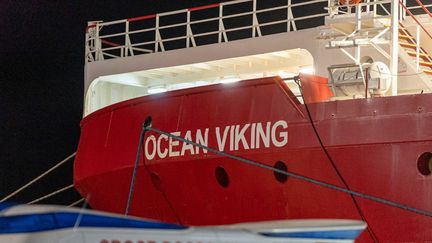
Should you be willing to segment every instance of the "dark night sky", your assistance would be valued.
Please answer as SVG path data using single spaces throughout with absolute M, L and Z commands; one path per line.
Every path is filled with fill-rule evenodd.
M 0 0 L 0 151 L 0 199 L 9 194 L 75 151 L 79 140 L 79 123 L 82 117 L 84 62 L 84 34 L 87 21 L 94 20 L 102 20 L 106 21 L 209 4 L 223 1 L 213 0 L 190 0 L 186 1 L 164 0 L 122 1 L 97 1 L 81 0 L 69 1 L 51 0 L 47 1 L 27 0 Z M 25 203 L 72 183 L 72 160 L 52 174 L 13 198 L 13 201 Z M 81 198 L 75 191 L 69 191 L 42 202 L 69 204 Z

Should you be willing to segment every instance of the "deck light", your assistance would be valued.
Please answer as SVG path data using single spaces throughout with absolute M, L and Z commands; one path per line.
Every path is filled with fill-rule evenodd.
M 300 68 L 299 72 L 301 73 L 308 74 L 314 74 L 315 72 L 315 71 L 314 67 L 310 66 L 307 66 Z
M 239 78 L 235 78 L 231 77 L 233 78 L 222 78 L 220 81 L 220 83 L 224 83 L 224 84 L 237 82 L 241 80 Z
M 166 87 L 162 85 L 163 86 L 157 86 L 149 87 L 147 91 L 149 94 L 153 94 L 165 92 L 167 91 L 167 88 Z

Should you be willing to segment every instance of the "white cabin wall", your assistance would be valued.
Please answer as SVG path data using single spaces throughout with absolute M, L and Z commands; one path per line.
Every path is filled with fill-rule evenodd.
M 138 97 L 146 94 L 146 88 L 142 87 L 124 84 L 115 83 L 98 79 L 96 79 L 92 84 L 91 88 L 86 96 L 86 109 L 85 114 L 88 114 L 93 111 L 100 109 L 109 105 L 117 103 L 126 100 Z
M 92 81 L 99 77 L 109 75 L 161 68 L 166 67 L 206 62 L 216 60 L 247 56 L 300 48 L 305 49 L 312 53 L 316 52 L 316 39 L 320 33 L 319 28 L 313 28 L 294 32 L 289 32 L 248 39 L 239 40 L 218 44 L 205 45 L 192 48 L 172 50 L 168 51 L 107 60 L 88 63 L 86 63 L 85 74 L 85 82 L 84 91 L 86 93 Z
M 100 80 L 105 76 L 168 67 L 207 62 L 217 60 L 248 56 L 301 48 L 307 50 L 314 56 L 317 51 L 317 38 L 320 32 L 318 27 L 294 32 L 283 33 L 255 38 L 238 40 L 219 44 L 213 44 L 184 49 L 180 49 L 115 59 L 86 63 L 85 72 L 85 83 L 86 105 L 84 115 L 88 114 L 103 107 L 120 101 L 137 97 L 147 94 L 147 88 L 141 87 L 137 85 L 120 84 L 109 82 L 109 80 Z M 312 64 L 309 60 L 302 60 L 305 62 Z

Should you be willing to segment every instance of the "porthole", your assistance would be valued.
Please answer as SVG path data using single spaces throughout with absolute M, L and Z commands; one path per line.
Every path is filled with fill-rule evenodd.
M 420 156 L 417 161 L 417 167 L 419 171 L 421 174 L 426 176 L 431 175 L 432 171 L 432 153 L 430 152 L 426 152 L 421 155 Z
M 288 179 L 288 175 L 284 174 L 274 171 L 274 176 L 277 181 L 281 183 L 285 183 Z M 274 166 L 275 169 L 286 172 L 288 171 L 285 163 L 281 161 L 277 161 Z
M 218 183 L 221 187 L 226 188 L 229 186 L 229 182 L 230 183 L 228 174 L 224 168 L 220 166 L 217 166 L 215 170 L 215 176 Z

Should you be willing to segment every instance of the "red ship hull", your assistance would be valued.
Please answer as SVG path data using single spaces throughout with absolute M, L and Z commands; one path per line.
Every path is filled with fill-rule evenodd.
M 307 117 L 304 105 L 300 104 L 280 78 L 268 78 L 227 85 L 216 85 L 138 98 L 116 104 L 95 112 L 83 119 L 81 137 L 75 161 L 74 176 L 75 186 L 83 197 L 88 197 L 90 205 L 96 209 L 120 213 L 125 211 L 142 123 L 148 115 L 153 118 L 153 127 L 200 142 L 204 141 L 210 147 L 272 166 L 281 161 L 290 171 L 341 187 L 345 187 L 335 170 L 322 149 Z M 144 147 L 146 151 L 141 155 L 130 214 L 171 222 L 194 225 L 224 224 L 251 221 L 297 218 L 338 218 L 359 219 L 363 217 L 369 226 L 369 230 L 362 234 L 358 242 L 372 242 L 374 237 L 380 242 L 419 242 L 432 241 L 432 218 L 424 216 L 361 198 L 355 198 L 360 210 L 356 207 L 353 199 L 350 195 L 292 178 L 284 178 L 269 171 L 185 145 L 148 131 Z M 432 176 L 420 173 L 418 160 L 421 155 L 432 151 L 432 94 L 325 102 L 309 104 L 309 108 L 318 132 L 342 176 L 352 190 L 375 196 L 432 212 Z

